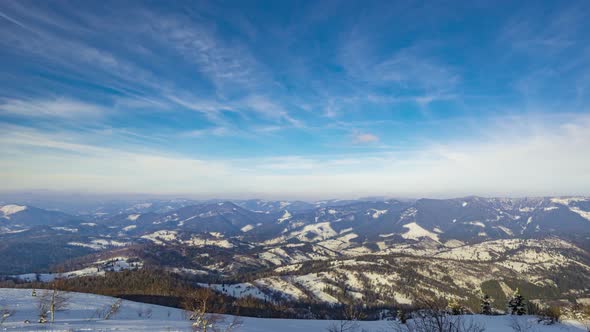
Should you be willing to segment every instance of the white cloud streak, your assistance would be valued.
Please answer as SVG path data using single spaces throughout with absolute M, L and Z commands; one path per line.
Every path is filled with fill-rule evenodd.
M 322 198 L 329 197 L 356 197 L 366 195 L 423 196 L 496 195 L 521 196 L 587 194 L 590 187 L 590 155 L 585 153 L 590 139 L 590 117 L 582 115 L 552 123 L 528 123 L 523 119 L 514 125 L 504 124 L 489 129 L 489 134 L 471 142 L 451 142 L 432 144 L 404 152 L 389 151 L 377 154 L 363 154 L 312 156 L 288 156 L 281 157 L 214 160 L 168 154 L 164 151 L 138 151 L 101 147 L 75 142 L 79 137 L 4 128 L 0 137 L 0 152 L 4 156 L 0 162 L 0 180 L 5 190 L 31 188 L 85 190 L 112 192 L 179 193 L 210 196 L 260 195 L 268 197 Z
M 0 114 L 8 114 L 21 117 L 40 118 L 47 118 L 52 119 L 56 118 L 65 119 L 100 118 L 109 111 L 105 108 L 92 104 L 65 98 L 52 98 L 54 99 L 33 100 L 11 99 L 0 99 Z

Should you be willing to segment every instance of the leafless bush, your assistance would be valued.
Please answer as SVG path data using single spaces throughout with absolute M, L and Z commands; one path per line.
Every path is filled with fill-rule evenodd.
M 42 296 L 43 297 L 38 297 L 39 301 L 38 300 L 37 306 L 39 317 L 39 323 L 47 323 L 48 321 L 48 316 L 50 305 L 46 298 Z
M 341 320 L 337 322 L 333 322 L 327 329 L 328 332 L 353 332 L 358 331 L 358 330 L 360 326 L 358 322 L 357 321 L 347 320 Z
M 358 321 L 364 318 L 364 316 L 358 308 L 351 304 L 345 306 L 343 311 L 343 315 L 344 319 L 337 322 L 333 322 L 327 329 L 328 332 L 353 332 L 357 331 L 360 327 Z
M 205 332 L 227 332 L 234 331 L 244 324 L 240 318 L 236 317 L 229 321 L 222 315 L 206 313 L 213 296 L 213 292 L 208 289 L 197 289 L 186 296 L 183 304 L 188 313 L 188 317 L 192 322 L 193 320 L 192 327 L 194 331 Z
M 228 321 L 226 317 L 218 314 L 202 314 L 204 315 L 199 315 L 193 319 L 192 327 L 194 331 L 203 332 L 229 332 L 234 331 L 243 325 L 243 321 L 238 317 L 234 317 Z
M 588 332 L 590 332 L 590 306 L 586 305 L 588 306 L 582 306 L 581 310 L 580 311 L 580 316 L 579 314 L 580 319 L 579 319 L 582 325 L 586 330 Z
M 513 331 L 518 332 L 531 332 L 535 331 L 533 322 L 529 319 L 526 317 L 510 316 L 509 318 L 510 320 L 509 325 L 512 329 Z
M 67 293 L 55 289 L 48 291 L 44 291 L 42 295 L 37 297 L 38 299 L 39 323 L 45 323 L 49 321 L 54 322 L 56 312 L 65 310 L 69 304 L 70 299 Z
M 485 328 L 471 319 L 461 315 L 453 315 L 446 309 L 446 301 L 438 299 L 439 300 L 422 300 L 420 303 L 421 310 L 417 311 L 412 314 L 411 318 L 407 320 L 406 324 L 401 324 L 398 322 L 392 323 L 393 331 L 398 332 L 483 332 Z
M 122 303 L 122 299 L 116 299 L 114 302 L 101 308 L 97 309 L 94 316 L 100 319 L 108 320 L 114 316 L 119 312 Z
M 471 319 L 467 319 L 463 316 L 459 315 L 450 315 L 446 313 L 442 314 L 434 313 L 429 313 L 415 317 L 409 321 L 406 325 L 408 332 L 481 332 L 485 330 L 485 328 Z
M 15 311 L 7 306 L 2 306 L 4 307 L 0 307 L 0 326 L 2 326 L 6 320 L 10 317 L 14 315 Z
M 538 320 L 537 318 L 538 323 L 545 325 L 551 325 L 556 323 L 560 321 L 562 313 L 562 311 L 560 307 L 554 306 L 549 306 L 551 307 L 544 308 L 540 310 L 539 311 L 538 316 Z
M 138 308 L 136 312 L 137 312 L 138 317 L 142 318 L 144 317 L 148 319 L 151 319 L 152 315 L 152 309 L 148 307 L 149 308 L 140 307 L 142 308 Z

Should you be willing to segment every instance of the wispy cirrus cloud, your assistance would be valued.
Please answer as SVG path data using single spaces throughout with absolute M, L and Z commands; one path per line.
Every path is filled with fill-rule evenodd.
M 110 111 L 106 108 L 98 105 L 60 97 L 49 99 L 30 99 L 26 100 L 20 99 L 0 99 L 0 114 L 10 115 L 19 117 L 32 118 L 63 119 L 82 119 L 87 118 L 94 119 L 102 117 Z
M 575 107 L 584 108 L 590 99 L 585 92 L 590 85 L 590 61 L 588 56 L 590 50 L 587 46 L 590 41 L 587 30 L 588 13 L 590 8 L 587 2 L 571 2 L 547 11 L 541 11 L 537 8 L 535 12 L 538 15 L 531 15 L 530 11 L 521 10 L 513 14 L 500 31 L 495 42 L 510 51 L 502 55 L 503 62 L 518 59 L 522 65 L 516 70 L 517 74 L 514 78 L 511 85 L 528 105 L 548 104 L 563 108 L 565 104 L 576 104 Z M 566 84 L 557 84 L 557 82 L 569 82 Z
M 419 90 L 415 92 L 430 91 L 435 88 L 436 91 L 447 90 L 457 84 L 461 78 L 455 68 L 433 55 L 444 45 L 430 41 L 416 40 L 410 44 L 391 50 L 383 49 L 381 44 L 377 43 L 377 36 L 361 24 L 356 24 L 345 35 L 338 56 L 339 62 L 351 77 L 371 85 L 390 84 L 397 84 L 402 88 Z M 363 25 L 371 25 L 365 21 Z
M 191 193 L 201 195 L 263 193 L 270 196 L 309 198 L 332 197 L 356 197 L 366 194 L 386 194 L 400 196 L 448 196 L 472 194 L 529 195 L 584 194 L 590 179 L 590 156 L 583 153 L 590 138 L 590 120 L 587 116 L 573 115 L 572 117 L 554 118 L 547 122 L 516 121 L 502 122 L 487 128 L 488 135 L 469 141 L 434 142 L 405 151 L 390 150 L 379 153 L 363 153 L 340 155 L 287 155 L 268 158 L 262 157 L 215 159 L 181 156 L 161 149 L 157 150 L 131 146 L 104 147 L 89 143 L 97 139 L 66 132 L 51 134 L 28 129 L 4 128 L 0 135 L 0 152 L 5 156 L 0 163 L 0 167 L 9 171 L 0 175 L 5 190 L 42 185 L 46 188 L 54 188 L 78 190 L 87 187 L 100 191 L 119 190 L 151 192 L 162 192 L 163 183 L 167 193 Z M 355 183 L 353 191 L 349 183 Z
M 270 120 L 278 123 L 283 122 L 293 126 L 302 126 L 302 122 L 292 117 L 286 109 L 280 104 L 274 102 L 264 95 L 249 95 L 243 99 L 227 100 L 223 100 L 190 98 L 175 96 L 168 96 L 167 98 L 177 104 L 192 110 L 203 114 L 208 117 L 211 121 L 219 125 L 227 125 L 227 121 L 223 117 L 221 113 L 225 111 L 240 114 L 244 116 L 250 113 L 260 116 L 264 119 Z
M 498 41 L 504 45 L 509 45 L 513 51 L 520 52 L 532 55 L 541 59 L 554 56 L 559 53 L 570 47 L 576 46 L 579 42 L 585 39 L 584 25 L 587 19 L 586 14 L 589 8 L 588 4 L 583 2 L 572 2 L 564 6 L 548 12 L 538 12 L 537 15 L 531 15 L 530 11 L 522 11 L 514 13 L 510 19 L 502 29 L 498 35 Z M 544 20 L 539 20 L 538 16 L 542 16 Z
M 248 48 L 237 41 L 227 42 L 216 36 L 214 27 L 206 24 L 204 20 L 191 20 L 185 16 L 164 16 L 146 12 L 146 21 L 151 22 L 148 28 L 161 43 L 175 49 L 188 61 L 196 64 L 199 71 L 205 75 L 215 86 L 219 95 L 231 95 L 236 88 L 241 89 L 254 90 L 263 83 L 268 83 L 271 78 L 266 69 L 250 52 Z
M 260 87 L 273 83 L 263 65 L 253 57 L 245 46 L 225 42 L 214 33 L 214 27 L 191 20 L 187 17 L 156 14 L 146 10 L 139 10 L 140 19 L 128 23 L 126 30 L 131 36 L 120 35 L 122 41 L 146 33 L 151 34 L 161 47 L 176 50 L 186 61 L 196 66 L 195 75 L 202 73 L 215 87 L 217 93 L 196 93 L 187 87 L 178 86 L 166 77 L 159 76 L 143 63 L 129 59 L 129 55 L 116 54 L 107 49 L 90 46 L 79 40 L 81 35 L 88 34 L 92 26 L 76 25 L 53 12 L 43 12 L 44 19 L 24 22 L 19 19 L 34 19 L 41 15 L 39 11 L 33 16 L 25 10 L 29 7 L 22 5 L 12 7 L 14 14 L 3 14 L 5 19 L 16 27 L 0 32 L 0 42 L 13 51 L 29 55 L 48 63 L 64 74 L 112 90 L 125 97 L 115 96 L 120 105 L 132 108 L 146 108 L 166 110 L 180 106 L 203 113 L 215 124 L 226 124 L 222 111 L 240 113 L 253 112 L 271 121 L 285 121 L 294 125 L 299 123 L 283 105 L 259 94 Z M 68 35 L 61 30 L 44 29 L 38 22 L 50 22 L 52 27 L 67 26 L 76 32 Z M 104 23 L 84 15 L 86 24 Z M 153 53 L 149 56 L 152 62 L 159 60 L 158 55 Z M 144 54 L 135 54 L 141 58 Z
M 528 189 L 541 193 L 566 187 L 578 191 L 587 182 L 587 158 L 582 152 L 589 123 L 581 116 L 587 112 L 590 70 L 586 3 L 578 2 L 570 6 L 514 5 L 521 9 L 509 13 L 501 6 L 447 6 L 398 3 L 392 5 L 360 6 L 346 3 L 313 5 L 308 8 L 286 4 L 284 10 L 269 12 L 264 8 L 223 3 L 169 3 L 113 2 L 106 6 L 87 2 L 74 7 L 65 2 L 48 3 L 20 1 L 0 3 L 0 138 L 0 181 L 7 186 L 90 186 L 106 190 L 157 190 L 166 184 L 166 191 L 222 194 L 231 191 L 340 196 L 350 193 L 382 194 L 395 187 L 399 194 L 450 192 L 472 194 Z M 476 20 L 455 19 L 493 10 L 485 27 Z M 562 186 L 546 174 L 564 174 Z M 329 16 L 319 14 L 327 8 L 340 14 Z M 545 161 L 547 154 L 568 162 Z M 546 121 L 544 113 L 555 115 L 555 121 Z
M 213 128 L 191 130 L 187 132 L 182 133 L 182 136 L 191 137 L 210 137 L 208 136 L 220 137 L 238 135 L 240 132 L 237 130 L 233 130 L 227 127 L 211 127 Z
M 376 64 L 373 73 L 380 80 L 384 82 L 391 82 L 399 85 L 404 88 L 420 90 L 431 93 L 434 92 L 438 93 L 450 90 L 455 87 L 460 79 L 459 75 L 448 65 L 443 64 L 436 60 L 422 54 L 418 47 L 413 48 L 402 49 L 383 61 Z

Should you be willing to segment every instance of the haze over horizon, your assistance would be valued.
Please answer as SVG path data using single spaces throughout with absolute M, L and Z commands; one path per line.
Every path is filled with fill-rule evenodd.
M 590 195 L 590 25 L 589 1 L 512 3 L 508 2 L 456 2 L 449 4 L 405 2 L 307 2 L 227 3 L 67 2 L 4 1 L 0 5 L 0 180 L 2 192 L 40 190 L 120 195 L 132 193 L 202 197 L 305 199 L 356 198 L 365 196 L 420 197 Z
M 171 193 L 167 194 L 157 193 L 127 192 L 114 193 L 90 191 L 33 190 L 0 191 L 0 204 L 31 204 L 50 209 L 61 209 L 58 207 L 67 202 L 78 204 L 82 203 L 92 205 L 108 201 L 124 203 L 137 202 L 179 200 L 186 200 L 198 202 L 221 202 L 226 201 L 231 202 L 251 200 L 272 201 L 284 201 L 288 202 L 299 201 L 310 203 L 326 201 L 384 201 L 388 200 L 413 201 L 424 199 L 447 200 L 478 198 L 489 199 L 499 198 L 514 199 L 535 199 L 567 197 L 571 198 L 580 197 L 590 197 L 590 195 L 582 194 L 577 195 L 567 194 L 543 195 L 539 196 L 531 195 L 468 195 L 456 196 L 448 194 L 425 196 L 375 195 L 364 196 L 351 194 L 350 195 L 330 196 L 300 195 L 241 193 L 228 193 L 224 196 L 218 196 L 203 194 L 179 193 Z M 54 207 L 51 203 L 57 203 Z

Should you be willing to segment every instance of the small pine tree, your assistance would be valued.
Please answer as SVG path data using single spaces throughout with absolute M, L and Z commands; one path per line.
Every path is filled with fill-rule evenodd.
M 517 289 L 508 304 L 508 313 L 512 315 L 524 315 L 527 313 L 525 300 L 523 296 L 520 294 L 519 289 Z
M 402 324 L 406 324 L 407 320 L 407 316 L 404 310 L 400 308 L 397 311 L 397 320 Z
M 492 311 L 491 300 L 490 296 L 486 294 L 484 294 L 481 300 L 481 313 L 484 315 L 492 315 L 493 313 Z
M 453 315 L 461 315 L 464 313 L 464 309 L 462 305 L 455 299 L 451 299 L 448 303 L 448 311 Z

